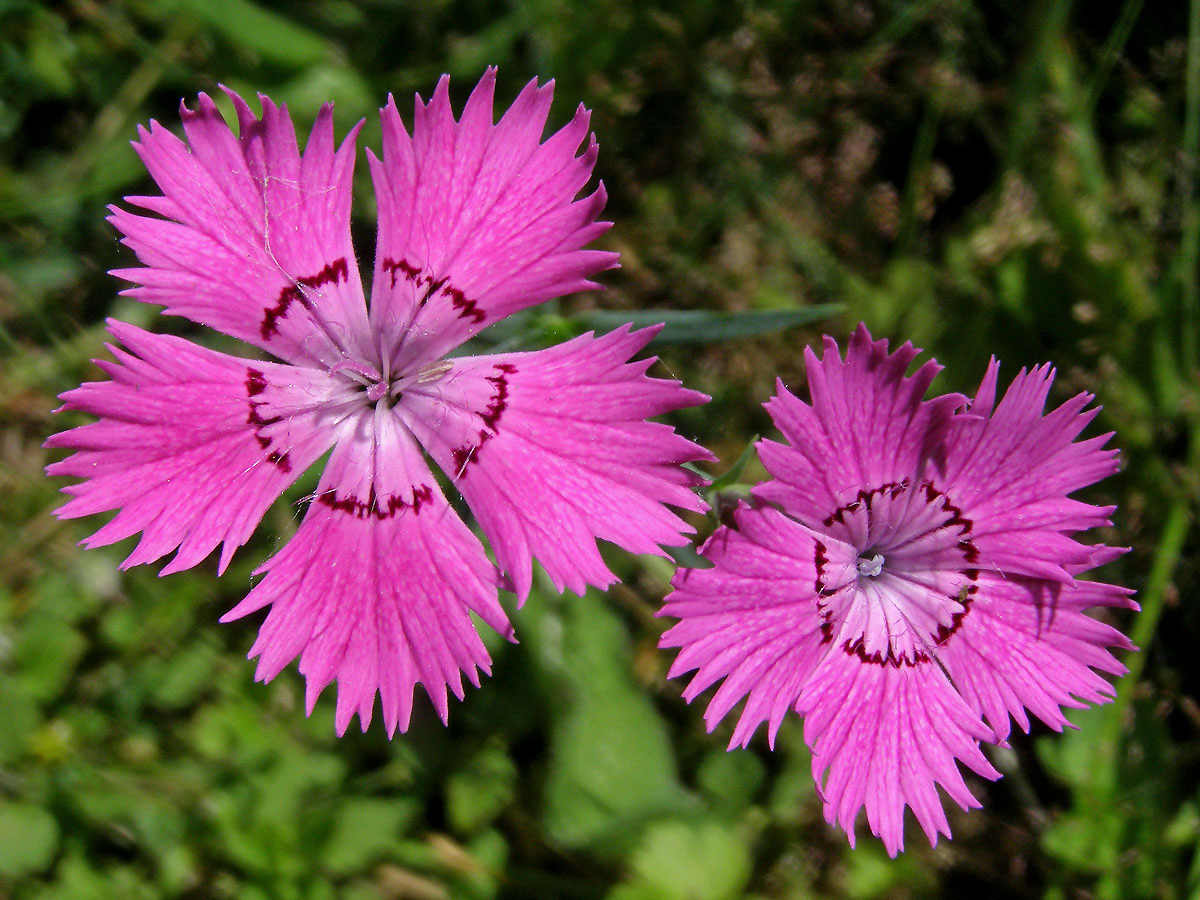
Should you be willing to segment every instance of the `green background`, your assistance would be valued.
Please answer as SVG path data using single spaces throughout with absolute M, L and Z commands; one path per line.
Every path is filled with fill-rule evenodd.
M 1200 444 L 1197 150 L 1200 145 L 1200 0 L 1169 2 L 776 2 L 592 0 L 256 3 L 251 0 L 74 0 L 54 5 L 0 1 L 0 899 L 235 898 L 270 900 L 527 897 L 692 900 L 833 897 L 1200 898 L 1200 726 L 1196 533 Z M 449 71 L 458 109 L 487 64 L 498 64 L 500 106 L 533 77 L 557 79 L 552 126 L 564 124 L 579 101 L 592 108 L 614 227 L 602 244 L 623 254 L 606 292 L 549 303 L 494 330 L 480 345 L 537 347 L 657 309 L 672 317 L 656 367 L 715 398 L 672 422 L 717 452 L 722 473 L 770 423 L 761 408 L 777 376 L 802 389 L 801 348 L 825 331 L 844 337 L 860 318 L 879 336 L 914 340 L 947 365 L 939 389 L 972 390 L 992 353 L 1007 373 L 1050 359 L 1059 367 L 1054 402 L 1090 389 L 1105 409 L 1089 433 L 1115 429 L 1124 471 L 1084 496 L 1121 507 L 1104 540 L 1134 548 L 1101 575 L 1137 589 L 1143 612 L 1112 617 L 1140 645 L 1114 705 L 1070 714 L 1081 730 L 1059 737 L 1040 726 L 989 754 L 1006 778 L 994 784 L 970 779 L 984 810 L 949 814 L 955 837 L 932 850 L 915 827 L 896 861 L 860 826 L 857 851 L 823 823 L 798 720 L 788 720 L 772 753 L 759 735 L 748 750 L 724 753 L 732 720 L 710 735 L 664 674 L 672 656 L 654 649 L 665 623 L 653 618 L 672 571 L 663 561 L 609 554 L 624 583 L 604 595 L 558 597 L 541 582 L 516 620 L 520 645 L 494 645 L 495 675 L 454 708 L 444 729 L 422 699 L 408 735 L 334 734 L 332 690 L 305 719 L 302 680 L 292 667 L 267 687 L 252 682 L 255 621 L 216 622 L 249 588 L 251 571 L 294 530 L 304 483 L 279 504 L 219 581 L 212 562 L 160 580 L 152 568 L 117 571 L 128 545 L 83 552 L 75 544 L 100 522 L 56 522 L 59 486 L 43 476 L 45 436 L 78 420 L 52 415 L 56 394 L 98 374 L 106 315 L 189 335 L 198 331 L 118 296 L 108 270 L 133 261 L 104 220 L 106 204 L 153 189 L 128 141 L 151 116 L 176 129 L 178 101 L 220 84 L 286 101 L 304 131 L 324 100 L 335 100 L 339 134 L 366 116 L 361 145 L 380 146 L 376 109 L 392 91 L 410 122 L 410 97 Z M 375 208 L 362 159 L 356 175 L 355 239 L 360 259 L 371 260 Z

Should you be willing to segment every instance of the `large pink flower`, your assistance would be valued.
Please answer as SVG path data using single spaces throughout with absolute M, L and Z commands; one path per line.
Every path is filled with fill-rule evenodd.
M 826 337 L 823 359 L 805 350 L 811 405 L 795 397 L 781 385 L 766 407 L 788 443 L 760 442 L 760 457 L 774 479 L 755 488 L 756 504 L 737 509 L 734 527 L 721 527 L 701 550 L 715 567 L 679 571 L 661 613 L 681 620 L 665 634 L 661 646 L 682 648 L 669 675 L 698 670 L 683 694 L 689 701 L 723 678 L 704 715 L 711 730 L 742 698 L 746 700 L 729 746 L 745 745 L 763 721 L 771 743 L 788 709 L 805 716 L 805 735 L 828 821 L 845 828 L 853 845 L 856 814 L 865 805 L 869 827 L 893 856 L 903 846 L 904 808 L 910 807 L 931 843 L 949 831 L 936 784 L 964 808 L 978 806 L 955 761 L 988 778 L 999 777 L 978 746 L 1007 740 L 1011 718 L 1028 731 L 1028 710 L 1057 731 L 1067 724 L 1061 709 L 1112 699 L 1112 686 L 1092 669 L 1119 675 L 1125 669 L 1105 648 L 1131 646 L 1122 633 L 1083 614 L 1091 606 L 1135 606 L 1125 589 L 1076 577 L 1122 553 L 1121 549 L 1078 543 L 1068 535 L 1105 524 L 1113 509 L 1087 505 L 1066 495 L 1116 471 L 1116 451 L 1103 449 L 1109 435 L 1075 441 L 1095 413 L 1084 394 L 1043 415 L 1053 373 L 1049 366 L 1020 372 L 997 405 L 998 364 L 993 360 L 973 401 L 956 394 L 923 400 L 939 367 L 931 360 L 905 375 L 917 352 L 909 343 L 892 353 L 860 325 L 842 361 L 836 342 Z
M 448 688 L 462 698 L 462 672 L 475 684 L 491 662 L 469 614 L 512 637 L 496 591 L 501 585 L 527 597 L 534 557 L 561 591 L 616 581 L 597 550 L 597 537 L 639 554 L 682 543 L 686 524 L 666 507 L 702 508 L 681 462 L 709 457 L 705 450 L 646 418 L 705 401 L 705 396 L 645 375 L 653 360 L 629 361 L 654 335 L 654 329 L 582 336 L 546 351 L 452 358 L 454 348 L 511 313 L 566 293 L 596 287 L 590 276 L 617 264 L 616 253 L 582 249 L 610 226 L 596 220 L 606 201 L 603 186 L 576 200 L 590 178 L 598 151 L 585 108 L 543 143 L 553 86 L 530 83 L 497 123 L 493 118 L 494 69 L 487 71 L 456 122 L 444 77 L 427 105 L 418 96 L 411 137 L 391 101 L 382 111 L 383 159 L 368 154 L 378 201 L 378 243 L 368 308 L 351 244 L 349 222 L 356 128 L 335 150 L 331 106 L 322 108 L 302 154 L 286 109 L 263 97 L 261 119 L 232 91 L 241 137 L 234 135 L 208 96 L 181 111 L 187 143 L 153 121 L 135 146 L 163 195 L 127 198 L 156 217 L 114 208 L 111 220 L 145 265 L 114 272 L 137 285 L 126 293 L 258 347 L 278 361 L 245 360 L 113 320 L 115 362 L 99 362 L 112 379 L 66 392 L 64 408 L 94 414 L 100 421 L 55 435 L 47 445 L 79 451 L 48 468 L 49 474 L 82 477 L 58 515 L 75 518 L 117 508 L 120 513 L 85 542 L 94 547 L 143 533 L 125 565 L 151 562 L 175 550 L 163 574 L 195 566 L 221 544 L 221 570 L 282 492 L 326 452 L 330 457 L 295 537 L 257 571 L 266 575 L 222 621 L 271 607 L 250 654 L 259 656 L 257 678 L 269 680 L 299 654 L 310 713 L 322 688 L 338 679 L 336 726 L 341 734 L 356 712 L 365 731 L 379 692 L 387 731 L 408 727 L 415 683 L 422 684 L 444 721 Z M 425 453 L 464 497 L 494 552 L 496 565 L 447 501 Z

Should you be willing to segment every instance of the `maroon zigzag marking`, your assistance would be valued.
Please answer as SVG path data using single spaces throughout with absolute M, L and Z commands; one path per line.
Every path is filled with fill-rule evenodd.
M 352 495 L 340 498 L 332 491 L 319 495 L 316 501 L 335 510 L 349 514 L 359 519 L 373 518 L 383 520 L 391 518 L 406 509 L 410 509 L 418 515 L 423 505 L 432 504 L 432 494 L 430 486 L 422 485 L 413 489 L 413 498 L 410 504 L 397 495 L 389 495 L 382 504 L 373 486 L 369 489 L 368 497 L 365 502 Z
M 894 499 L 908 489 L 910 481 L 906 478 L 899 482 L 890 482 L 870 490 L 859 490 L 855 500 L 840 507 L 832 514 L 824 520 L 824 524 L 828 527 L 835 523 L 844 524 L 844 514 L 855 512 L 865 505 L 866 509 L 870 511 L 874 496 L 888 494 Z
M 889 646 L 886 656 L 877 651 L 869 657 L 866 653 L 862 636 L 852 641 L 846 641 L 843 645 L 843 650 L 849 655 L 855 655 L 864 663 L 874 665 L 890 665 L 895 668 L 912 667 L 929 663 L 931 659 L 930 654 L 920 650 L 915 651 L 915 658 L 896 657 Z M 950 625 L 940 625 L 934 636 L 933 645 L 939 647 L 945 645 L 952 635 L 957 632 L 970 609 L 978 589 L 978 585 L 973 584 L 965 586 L 958 599 L 961 604 L 961 609 L 952 614 Z M 964 573 L 973 580 L 978 574 L 978 570 L 968 570 Z M 827 620 L 821 627 L 824 636 L 828 625 L 831 633 L 832 625 Z
M 447 291 L 451 296 L 453 307 L 458 309 L 460 318 L 470 318 L 477 323 L 482 323 L 487 317 L 483 310 L 479 308 L 476 301 L 468 298 L 459 289 L 448 286 Z
M 418 301 L 418 307 L 423 307 L 436 294 L 441 291 L 450 297 L 453 308 L 459 311 L 459 318 L 470 318 L 477 323 L 482 323 L 486 317 L 486 313 L 480 309 L 476 300 L 469 298 L 458 288 L 448 283 L 448 278 L 434 279 L 433 275 L 410 263 L 406 259 L 396 260 L 387 257 L 381 264 L 381 270 L 390 274 L 392 288 L 396 286 L 399 275 L 412 282 L 417 289 L 425 288 Z
M 950 499 L 935 487 L 932 481 L 924 481 L 918 487 L 925 492 L 926 501 L 932 505 L 940 496 L 943 501 L 943 510 L 949 514 L 940 528 L 958 527 L 960 536 L 957 546 L 967 564 L 978 560 L 978 549 L 969 535 L 974 525 Z M 844 524 L 844 514 L 855 512 L 864 506 L 870 511 L 874 497 L 888 494 L 895 499 L 912 485 L 907 478 L 897 483 L 890 482 L 870 490 L 860 490 L 855 499 L 839 508 L 823 521 L 828 528 L 834 523 Z M 889 646 L 886 655 L 878 651 L 868 656 L 865 650 L 863 635 L 852 641 L 848 640 L 841 645 L 846 654 L 857 656 L 862 662 L 875 665 L 912 666 L 929 663 L 932 658 L 923 651 L 917 650 L 913 659 L 895 656 Z M 965 568 L 962 573 L 973 583 L 964 587 L 961 596 L 954 598 L 960 602 L 961 609 L 952 614 L 950 625 L 939 625 L 933 641 L 935 646 L 942 646 L 958 631 L 971 606 L 978 589 L 978 568 Z M 818 611 L 823 620 L 821 625 L 822 643 L 829 643 L 833 638 L 833 624 L 822 600 L 836 592 L 829 591 L 824 582 L 824 569 L 828 562 L 825 545 L 818 541 L 814 553 L 814 563 L 817 574 L 815 586 Z
M 280 415 L 265 419 L 258 410 L 265 402 L 250 399 L 247 424 L 253 425 L 256 439 L 262 449 L 267 450 L 272 445 L 272 439 L 262 433 L 262 429 L 283 419 Z M 247 368 L 246 390 L 251 398 L 264 392 L 267 386 L 265 375 L 259 370 Z M 283 473 L 291 472 L 291 466 L 287 451 L 276 450 L 266 455 L 266 460 L 279 468 Z
M 495 374 L 485 379 L 493 385 L 493 393 L 485 410 L 479 414 L 486 428 L 478 430 L 476 443 L 463 445 L 454 449 L 452 455 L 456 478 L 465 474 L 470 463 L 477 461 L 479 452 L 484 444 L 495 436 L 502 415 L 507 407 L 509 394 L 508 389 L 508 377 L 517 371 L 514 365 L 502 363 L 494 366 Z
M 395 287 L 397 283 L 397 272 L 403 273 L 404 277 L 415 282 L 419 285 L 420 269 L 404 260 L 394 260 L 390 258 L 386 258 L 381 265 L 382 270 L 390 274 L 391 278 L 391 287 Z
M 298 301 L 308 309 L 309 301 L 304 292 L 304 288 L 317 288 L 327 284 L 345 281 L 348 276 L 348 266 L 346 258 L 340 258 L 326 265 L 315 275 L 296 278 L 292 283 L 282 289 L 274 307 L 265 310 L 260 329 L 261 336 L 265 341 L 278 332 L 278 322 L 286 315 L 291 303 Z

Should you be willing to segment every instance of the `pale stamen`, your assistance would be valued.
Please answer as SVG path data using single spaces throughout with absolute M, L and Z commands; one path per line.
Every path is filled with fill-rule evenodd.
M 417 383 L 423 384 L 439 380 L 444 374 L 453 368 L 453 362 L 444 360 L 424 366 L 418 373 L 417 379 Z
M 857 570 L 860 577 L 868 577 L 873 578 L 877 576 L 881 573 L 885 560 L 884 555 L 876 553 L 871 558 L 863 557 L 858 558 L 856 565 Z

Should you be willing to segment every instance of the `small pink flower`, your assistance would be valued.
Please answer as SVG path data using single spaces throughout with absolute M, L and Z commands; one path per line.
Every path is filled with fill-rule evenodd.
M 723 678 L 704 715 L 710 730 L 742 699 L 746 700 L 729 746 L 745 745 L 763 721 L 771 744 L 789 708 L 805 717 L 805 734 L 827 821 L 841 825 L 854 845 L 854 822 L 861 807 L 891 856 L 903 847 L 904 808 L 910 807 L 931 843 L 949 830 L 936 785 L 965 809 L 979 805 L 963 781 L 956 760 L 987 779 L 1000 777 L 978 747 L 981 742 L 1004 743 L 1013 718 L 1027 732 L 1030 711 L 1056 731 L 1068 724 L 1061 709 L 1111 700 L 1113 687 L 1093 669 L 1118 675 L 1126 670 L 1105 648 L 1132 648 L 1122 633 L 1083 614 L 1090 606 L 1136 607 L 1125 588 L 1076 578 L 1121 554 L 1123 549 L 1077 543 L 1068 535 L 1107 524 L 1111 511 L 1066 496 L 1117 471 L 1117 451 L 1103 449 L 1110 435 L 1074 440 L 1097 413 L 1084 393 L 1043 415 L 1054 372 L 1047 366 L 1018 374 L 998 405 L 995 401 L 998 365 L 993 359 L 973 401 L 958 394 L 922 399 L 940 367 L 931 360 L 905 375 L 917 352 L 909 343 L 892 353 L 860 324 L 842 361 L 835 341 L 826 337 L 823 359 L 805 350 L 811 405 L 795 397 L 781 385 L 766 407 L 788 443 L 760 442 L 760 457 L 774 479 L 753 489 L 756 504 L 737 509 L 734 527 L 720 527 L 701 550 L 715 568 L 680 570 L 661 613 L 681 620 L 665 634 L 661 646 L 682 648 L 669 675 L 697 670 L 683 694 L 689 701 Z
M 570 292 L 597 287 L 590 277 L 617 264 L 616 253 L 582 249 L 606 230 L 603 186 L 576 200 L 591 176 L 598 150 L 585 109 L 543 143 L 553 84 L 529 83 L 498 123 L 493 121 L 494 70 L 488 70 L 455 121 L 444 76 L 428 104 L 417 98 L 411 137 L 391 101 L 382 111 L 383 160 L 367 152 L 378 200 L 379 228 L 369 308 L 351 245 L 349 222 L 356 128 L 335 150 L 331 106 L 323 106 L 302 154 L 287 110 L 262 97 L 261 119 L 232 91 L 241 136 L 235 136 L 207 95 L 182 112 L 186 143 L 153 121 L 135 146 L 163 195 L 126 198 L 157 217 L 114 208 L 111 220 L 145 265 L 113 272 L 137 285 L 125 293 L 254 345 L 278 361 L 247 360 L 111 320 L 115 361 L 98 363 L 112 379 L 66 392 L 64 408 L 92 414 L 100 421 L 54 435 L 46 445 L 77 450 L 47 472 L 86 479 L 64 490 L 75 497 L 57 512 L 67 519 L 117 509 L 118 514 L 84 543 L 95 547 L 143 533 L 124 565 L 148 563 L 176 550 L 162 574 L 192 568 L 221 544 L 221 571 L 284 490 L 326 453 L 328 461 L 296 535 L 257 571 L 265 575 L 223 622 L 271 606 L 253 649 L 259 679 L 270 680 L 299 654 L 310 713 L 322 688 L 338 679 L 336 730 L 343 732 L 356 712 L 365 731 L 379 692 L 387 732 L 408 728 L 415 684 L 421 683 L 445 721 L 448 689 L 463 697 L 462 672 L 474 685 L 491 664 L 470 613 L 511 639 L 512 630 L 496 596 L 501 585 L 526 598 L 535 556 L 559 590 L 607 586 L 616 580 L 597 551 L 597 537 L 636 553 L 660 553 L 690 529 L 664 505 L 701 509 L 683 462 L 708 457 L 706 451 L 647 418 L 708 399 L 645 373 L 654 360 L 630 361 L 656 330 L 588 334 L 544 351 L 461 357 L 447 355 L 487 326 L 521 309 Z M 491 544 L 497 565 L 448 502 L 424 455 L 428 454 L 462 495 Z

